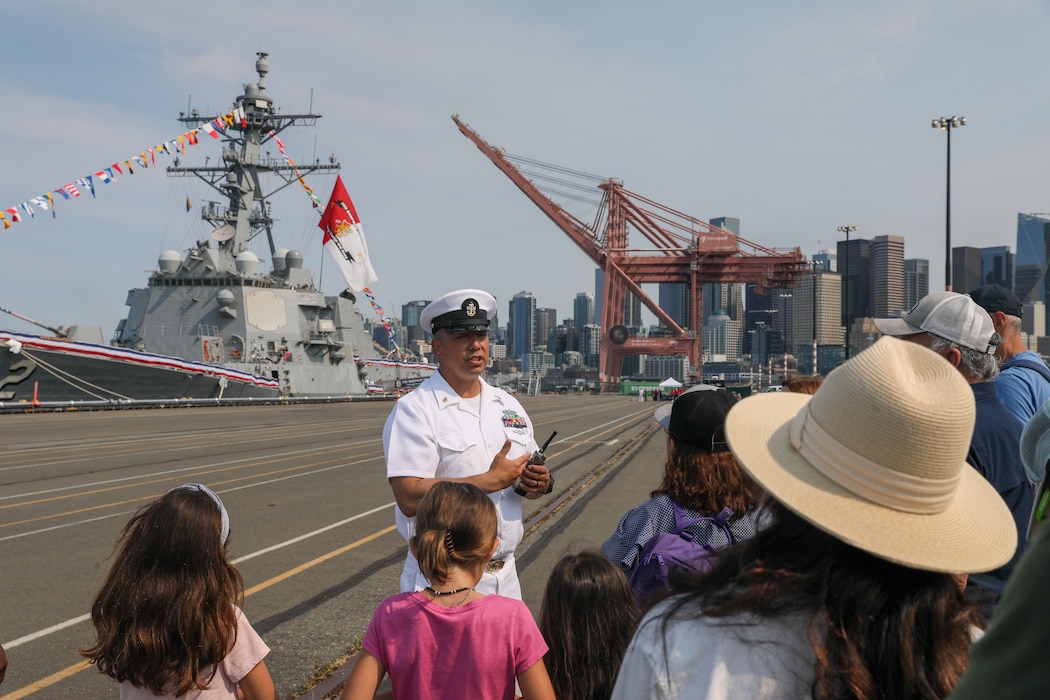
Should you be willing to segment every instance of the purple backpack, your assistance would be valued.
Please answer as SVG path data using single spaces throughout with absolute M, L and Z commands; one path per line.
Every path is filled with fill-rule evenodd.
M 677 528 L 672 532 L 661 532 L 644 545 L 631 568 L 626 572 L 634 590 L 636 598 L 640 605 L 656 592 L 669 590 L 669 573 L 672 565 L 692 571 L 707 571 L 712 564 L 711 558 L 716 549 L 708 544 L 699 544 L 693 540 L 693 535 L 684 530 L 700 522 L 708 521 L 722 530 L 730 544 L 734 542 L 727 522 L 735 513 L 727 506 L 716 516 L 691 519 L 682 507 L 672 501 Z

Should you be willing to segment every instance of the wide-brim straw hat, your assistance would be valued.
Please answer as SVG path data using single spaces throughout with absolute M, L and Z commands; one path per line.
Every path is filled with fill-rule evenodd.
M 785 392 L 760 394 L 738 402 L 729 413 L 725 426 L 729 447 L 743 468 L 771 495 L 796 514 L 840 540 L 875 555 L 912 568 L 951 573 L 974 573 L 992 570 L 1010 561 L 1017 547 L 1017 529 L 1008 507 L 988 481 L 966 462 L 975 419 L 975 401 L 971 388 L 949 362 L 924 346 L 887 336 L 830 373 L 814 396 Z

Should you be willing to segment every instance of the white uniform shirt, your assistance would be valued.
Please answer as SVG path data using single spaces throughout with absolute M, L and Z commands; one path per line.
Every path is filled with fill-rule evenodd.
M 513 444 L 507 456 L 511 460 L 537 449 L 531 422 L 519 402 L 503 390 L 491 386 L 479 378 L 482 388 L 476 411 L 469 400 L 462 399 L 439 373 L 435 373 L 412 391 L 398 400 L 386 422 L 383 437 L 388 477 L 453 478 L 467 477 L 486 472 L 507 439 Z M 506 561 L 502 570 L 484 575 L 476 590 L 521 599 L 521 594 L 512 554 L 523 536 L 522 499 L 510 487 L 488 495 L 496 506 L 499 522 L 499 546 L 492 560 Z M 401 592 L 423 589 L 428 583 L 419 571 L 416 561 L 409 552 L 401 578 Z M 398 529 L 407 542 L 415 532 L 415 519 L 406 516 L 395 506 L 395 518 Z

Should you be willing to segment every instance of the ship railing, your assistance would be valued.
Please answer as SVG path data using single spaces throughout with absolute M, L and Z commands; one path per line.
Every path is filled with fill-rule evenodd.
M 380 393 L 359 395 L 337 394 L 322 396 L 286 397 L 251 397 L 233 398 L 133 400 L 95 400 L 77 401 L 73 400 L 48 402 L 42 401 L 34 403 L 29 401 L 0 401 L 0 414 L 17 413 L 35 413 L 98 410 L 117 410 L 150 409 L 177 407 L 239 406 L 256 405 L 282 405 L 387 401 L 394 401 L 398 394 L 391 392 Z
M 196 336 L 214 338 L 220 336 L 220 332 L 218 326 L 199 323 L 196 326 Z

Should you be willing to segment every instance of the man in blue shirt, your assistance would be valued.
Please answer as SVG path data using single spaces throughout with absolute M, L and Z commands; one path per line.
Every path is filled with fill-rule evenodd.
M 995 382 L 996 393 L 1003 405 L 1026 424 L 1039 408 L 1050 399 L 1050 369 L 1038 354 L 1027 349 L 1021 340 L 1021 319 L 1023 311 L 1020 300 L 1012 291 L 998 284 L 988 284 L 972 290 L 970 295 L 976 303 L 987 311 L 993 322 L 995 330 L 1004 340 L 996 347 L 996 356 L 1000 362 L 1000 373 Z
M 1034 493 L 1021 460 L 1020 439 L 1024 424 L 1005 408 L 998 398 L 993 381 L 999 373 L 994 353 L 1000 337 L 995 331 L 991 317 L 967 295 L 953 292 L 933 292 L 925 297 L 909 312 L 900 318 L 873 320 L 879 332 L 923 345 L 943 356 L 960 372 L 973 391 L 976 405 L 976 419 L 967 461 L 990 482 L 1013 513 L 1018 532 L 1018 547 L 1012 560 L 1001 568 L 983 575 L 970 577 L 971 582 L 998 595 L 1025 548 L 1025 534 L 1034 499 Z

